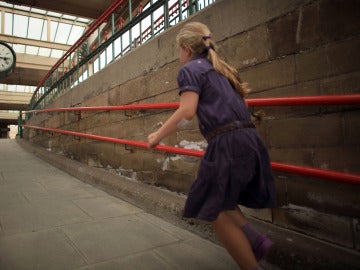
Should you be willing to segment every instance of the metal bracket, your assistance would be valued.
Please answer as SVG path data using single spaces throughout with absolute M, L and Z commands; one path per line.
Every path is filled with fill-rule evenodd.
M 124 110 L 124 115 L 129 118 L 132 118 L 133 117 L 133 113 L 130 112 L 132 111 Z
M 354 218 L 353 221 L 353 226 L 354 246 L 356 250 L 360 250 L 360 219 L 356 218 Z
M 135 151 L 134 147 L 132 146 L 127 145 L 125 144 L 124 146 L 125 150 L 130 151 L 132 153 L 136 152 Z
M 74 111 L 75 116 L 77 116 L 77 121 L 80 121 L 82 117 L 82 115 L 81 111 Z

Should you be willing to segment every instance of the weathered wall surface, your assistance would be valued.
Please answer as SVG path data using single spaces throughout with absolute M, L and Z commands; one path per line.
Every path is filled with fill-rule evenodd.
M 281 0 L 277 1 L 228 0 L 217 2 L 189 19 L 203 22 L 209 25 L 224 57 L 240 70 L 243 80 L 248 82 L 252 90 L 250 97 L 271 97 L 359 93 L 360 77 L 360 21 L 358 17 L 360 2 L 355 0 L 341 1 L 322 0 L 312 1 Z M 261 109 L 267 114 L 257 127 L 269 150 L 272 160 L 287 163 L 354 173 L 360 173 L 359 159 L 360 115 L 358 106 L 291 106 L 277 107 L 251 108 L 255 112 Z M 176 78 L 178 65 L 175 38 L 181 24 L 171 28 L 156 38 L 127 54 L 72 90 L 57 98 L 51 107 L 90 106 L 166 102 L 178 101 Z M 256 211 L 245 209 L 247 213 L 271 223 L 351 249 L 360 249 L 359 224 L 360 209 L 359 186 L 297 176 L 275 171 L 279 208 Z M 174 191 L 186 193 L 196 175 L 199 159 L 161 153 L 102 142 L 26 129 L 25 135 L 28 140 L 49 150 L 96 167 L 102 167 L 152 185 L 162 186 Z M 156 129 L 173 111 L 157 111 L 64 113 L 39 114 L 29 120 L 28 124 L 76 131 L 119 138 L 145 141 L 148 134 Z M 196 119 L 189 127 L 164 140 L 164 144 L 204 149 L 206 145 L 198 130 Z

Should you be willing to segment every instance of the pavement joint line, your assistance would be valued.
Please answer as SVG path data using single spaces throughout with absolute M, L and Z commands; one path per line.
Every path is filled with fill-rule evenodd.
M 3 172 L 0 171 L 0 180 L 5 181 L 5 176 L 4 178 Z
M 175 265 L 172 263 L 170 262 L 172 261 L 167 260 L 166 257 L 162 256 L 160 252 L 159 251 L 155 249 L 153 252 L 159 257 L 167 264 L 171 266 L 174 270 L 183 270 L 181 269 L 180 269 Z
M 90 263 L 89 259 L 87 257 L 76 244 L 66 233 L 60 226 L 59 230 L 64 236 L 66 240 L 75 250 L 81 257 L 88 266 Z
M 77 208 L 87 216 L 92 219 L 94 219 L 94 217 L 92 216 L 78 205 L 78 204 L 75 203 L 73 199 L 69 200 L 69 202 Z
M 25 195 L 22 191 L 21 194 L 24 198 L 27 203 L 29 203 L 29 205 L 33 206 L 33 204 L 26 195 L 26 193 Z
M 117 256 L 103 260 L 93 263 L 91 263 L 91 262 L 86 265 L 88 267 L 97 266 L 107 262 L 115 262 L 121 260 L 126 260 L 124 259 L 135 257 L 144 254 L 152 254 L 158 257 L 165 263 L 173 268 L 173 270 L 181 270 L 177 268 L 176 268 L 167 261 L 162 258 L 164 257 L 160 256 L 156 251 L 155 253 L 155 249 L 149 248 L 150 249 L 146 249 L 136 252 L 132 252 L 134 253 L 118 256 Z M 77 267 L 76 270 L 78 269 Z

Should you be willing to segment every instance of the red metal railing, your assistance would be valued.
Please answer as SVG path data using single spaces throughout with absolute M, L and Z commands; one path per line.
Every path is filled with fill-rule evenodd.
M 148 143 L 144 142 L 115 138 L 109 137 L 90 134 L 84 133 L 58 129 L 41 127 L 28 125 L 22 125 L 23 127 L 52 132 L 86 138 L 91 139 L 98 140 L 115 143 L 144 148 L 148 148 Z M 161 145 L 157 145 L 154 149 L 156 150 L 170 152 L 175 154 L 186 155 L 197 157 L 201 157 L 204 153 L 201 151 L 187 149 Z
M 277 162 L 271 162 L 272 168 L 273 170 L 285 172 L 290 173 L 294 173 L 300 175 L 320 178 L 328 180 L 344 182 L 354 184 L 360 184 L 360 175 L 340 172 L 329 170 L 324 170 L 307 167 L 281 163 Z M 49 128 L 27 125 L 22 125 L 23 127 L 45 131 L 52 132 L 86 138 L 96 140 L 98 140 L 115 143 L 144 148 L 148 148 L 148 143 L 144 142 L 109 137 L 90 134 L 78 132 Z M 164 151 L 176 154 L 192 156 L 197 157 L 202 157 L 205 153 L 202 151 L 174 147 L 161 145 L 157 145 L 154 149 L 160 151 Z
M 280 106 L 303 105 L 349 105 L 360 104 L 360 94 L 354 94 L 350 95 L 316 96 L 290 97 L 247 99 L 249 106 Z M 360 184 L 360 175 L 329 170 L 325 170 L 276 162 L 271 162 L 273 170 L 320 178 L 330 180 L 356 184 Z M 107 111 L 114 110 L 138 110 L 161 109 L 175 109 L 179 107 L 179 102 L 168 102 L 170 103 L 146 104 L 139 104 L 112 106 L 83 107 L 61 108 L 51 108 L 47 109 L 27 111 L 23 113 L 48 112 L 81 111 L 96 111 L 103 110 Z M 116 143 L 145 148 L 149 145 L 144 142 L 115 138 L 64 130 L 26 125 L 22 125 L 23 127 L 58 133 L 63 134 Z M 200 151 L 161 145 L 157 145 L 154 149 L 156 150 L 169 152 L 182 155 L 186 155 L 198 157 L 202 157 L 204 152 Z
M 38 110 L 34 110 L 24 111 L 25 114 L 32 113 L 53 112 L 79 111 L 103 111 L 124 110 L 138 110 L 159 109 L 174 109 L 178 108 L 179 104 L 179 102 L 168 102 L 168 103 L 146 104 L 137 104 L 127 105 L 107 106 L 85 107 L 81 107 L 59 108 L 51 108 Z
M 299 105 L 303 106 L 314 105 L 353 105 L 360 104 L 360 94 L 348 94 L 346 95 L 335 95 L 313 96 L 303 96 L 287 97 L 269 98 L 265 98 L 247 99 L 248 105 L 251 106 L 294 106 Z
M 285 106 L 300 105 L 304 106 L 319 105 L 353 105 L 360 104 L 360 94 L 351 94 L 347 95 L 340 95 L 318 96 L 303 96 L 291 97 L 269 98 L 260 98 L 246 99 L 249 106 Z M 116 110 L 137 110 L 160 109 L 174 109 L 178 108 L 179 104 L 178 102 L 167 102 L 169 103 L 146 104 L 134 104 L 128 105 L 108 106 L 86 107 L 57 108 L 52 108 L 37 110 L 24 111 L 25 114 L 32 113 L 50 112 L 73 111 L 99 111 L 103 110 L 107 111 Z
M 319 178 L 330 180 L 343 182 L 355 184 L 360 184 L 360 175 L 358 174 L 345 173 L 332 170 L 323 170 L 309 167 L 293 165 L 291 164 L 287 164 L 276 162 L 271 162 L 272 168 L 274 170 L 279 171 L 296 174 L 304 176 Z

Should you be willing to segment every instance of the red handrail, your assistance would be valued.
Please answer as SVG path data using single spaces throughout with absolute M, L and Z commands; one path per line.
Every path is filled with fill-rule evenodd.
M 258 98 L 246 99 L 249 106 L 280 106 L 301 105 L 305 106 L 316 105 L 351 105 L 360 104 L 360 94 L 350 94 L 346 95 L 338 95 L 316 96 L 303 96 L 291 97 L 269 98 Z M 178 102 L 167 102 L 169 103 L 147 104 L 134 104 L 128 105 L 108 106 L 86 107 L 57 108 L 52 108 L 37 110 L 24 111 L 24 113 L 45 112 L 77 111 L 96 111 L 103 110 L 107 111 L 114 110 L 136 110 L 159 109 L 174 109 L 178 108 L 179 104 Z
M 273 170 L 296 174 L 306 176 L 321 178 L 323 179 L 337 181 L 354 184 L 360 184 L 360 175 L 340 172 L 329 170 L 325 170 L 301 166 L 281 163 L 277 162 L 271 162 L 272 168 Z M 84 133 L 64 130 L 49 128 L 27 125 L 22 125 L 22 127 L 35 129 L 69 135 L 91 139 L 98 140 L 127 145 L 145 148 L 148 148 L 148 143 L 130 140 L 108 137 Z M 154 149 L 160 151 L 164 151 L 182 155 L 185 155 L 197 157 L 201 157 L 204 155 L 204 151 L 193 150 L 175 147 L 161 145 L 157 145 Z
M 77 111 L 98 111 L 127 110 L 138 110 L 159 109 L 175 109 L 179 107 L 179 102 L 168 102 L 168 103 L 146 104 L 137 104 L 127 105 L 107 106 L 85 107 L 81 107 L 59 108 L 52 108 L 36 110 L 24 111 L 27 115 L 28 113 L 55 112 Z
M 248 105 L 251 106 L 285 106 L 300 105 L 304 106 L 313 105 L 351 105 L 360 104 L 360 94 L 346 94 L 344 95 L 334 95 L 312 96 L 301 96 L 289 97 L 269 98 L 265 98 L 247 99 Z
M 323 170 L 309 167 L 287 164 L 276 162 L 271 162 L 272 168 L 273 169 L 279 171 L 290 173 L 294 173 L 300 175 L 325 179 L 355 184 L 360 184 L 360 175 L 358 174 L 353 174 L 341 172 L 330 170 Z
M 115 143 L 145 148 L 148 148 L 148 143 L 130 140 L 102 136 L 90 134 L 78 132 L 65 130 L 50 128 L 41 127 L 28 125 L 23 124 L 22 127 L 29 128 L 46 131 L 69 135 L 91 139 L 98 140 Z M 175 147 L 161 145 L 157 145 L 154 149 L 156 150 L 169 152 L 177 154 L 198 157 L 202 157 L 204 152 L 200 151 Z

